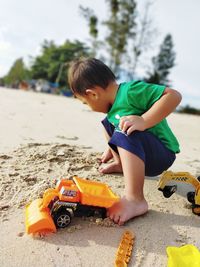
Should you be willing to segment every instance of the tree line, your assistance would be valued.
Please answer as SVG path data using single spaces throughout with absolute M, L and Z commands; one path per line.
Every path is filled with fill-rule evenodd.
M 41 46 L 41 53 L 35 57 L 31 57 L 29 67 L 25 66 L 23 58 L 20 58 L 15 61 L 7 74 L 1 78 L 0 83 L 8 86 L 19 82 L 23 80 L 38 79 L 44 79 L 53 83 L 58 82 L 61 87 L 68 86 L 67 81 L 67 72 L 70 62 L 74 59 L 81 57 L 97 57 L 105 62 L 111 68 L 119 79 L 123 71 L 133 80 L 137 75 L 137 70 L 140 66 L 141 62 L 148 70 L 142 79 L 148 82 L 160 84 L 170 85 L 169 76 L 171 68 L 175 65 L 175 61 L 176 53 L 175 54 L 172 35 L 167 33 L 160 45 L 158 53 L 151 58 L 150 62 L 142 62 L 142 57 L 152 46 L 153 40 L 157 37 L 153 36 L 156 31 L 152 25 L 151 12 L 151 4 L 147 1 L 142 14 L 138 12 L 138 5 L 136 0 L 105 0 L 108 14 L 105 21 L 100 21 L 94 10 L 88 7 L 79 6 L 79 11 L 87 23 L 89 32 L 90 40 L 86 43 L 79 40 L 74 41 L 66 40 L 63 44 L 58 45 L 52 40 L 44 40 Z M 106 32 L 105 36 L 99 33 L 101 26 L 105 28 Z

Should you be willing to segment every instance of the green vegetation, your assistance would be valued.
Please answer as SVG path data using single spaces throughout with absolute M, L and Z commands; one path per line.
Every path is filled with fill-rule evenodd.
M 120 77 L 122 70 L 128 73 L 132 78 L 137 75 L 137 69 L 140 64 L 142 55 L 151 48 L 153 38 L 156 31 L 151 24 L 152 20 L 150 16 L 150 1 L 144 6 L 142 15 L 139 13 L 136 0 L 106 0 L 105 2 L 108 8 L 108 13 L 105 21 L 101 22 L 101 26 L 106 29 L 106 36 L 99 36 L 99 19 L 91 8 L 80 6 L 80 12 L 86 20 L 89 30 L 91 41 L 88 45 L 78 40 L 73 42 L 68 39 L 63 45 L 58 45 L 52 40 L 43 42 L 40 55 L 31 58 L 29 70 L 24 66 L 23 59 L 19 59 L 14 63 L 6 77 L 3 77 L 3 82 L 7 85 L 16 84 L 23 80 L 32 79 L 43 79 L 53 83 L 58 82 L 61 87 L 66 86 L 66 75 L 68 67 L 70 61 L 81 56 L 95 56 L 101 59 L 112 68 L 117 77 Z M 152 58 L 152 66 L 150 67 L 151 62 L 145 62 L 145 66 L 153 71 L 149 71 L 144 79 L 150 82 L 169 85 L 168 77 L 170 70 L 174 65 L 175 59 L 175 53 L 173 49 L 172 35 L 168 34 L 161 45 L 158 55 Z
M 105 61 L 119 78 L 122 67 L 130 71 L 128 73 L 132 73 L 132 77 L 137 76 L 137 67 L 140 65 L 142 56 L 146 52 L 151 49 L 153 40 L 155 36 L 156 30 L 153 26 L 150 12 L 151 3 L 147 1 L 142 15 L 138 12 L 137 1 L 133 0 L 106 0 L 108 11 L 107 20 L 102 22 L 102 26 L 106 28 L 106 35 L 103 40 L 98 39 L 99 37 L 99 29 L 98 31 L 99 20 L 92 9 L 89 8 L 79 7 L 82 14 L 87 21 L 89 29 L 89 33 L 92 41 L 92 48 L 93 54 L 101 58 L 108 58 Z M 171 34 L 167 34 L 162 43 L 158 55 L 152 58 L 152 67 L 148 67 L 153 70 L 147 73 L 147 77 L 144 77 L 145 80 L 154 83 L 169 85 L 168 75 L 170 74 L 170 69 L 175 65 L 175 57 L 176 55 L 173 49 L 173 42 Z M 104 48 L 103 52 L 108 51 L 107 55 L 101 54 L 102 50 L 98 49 L 102 44 Z M 146 67 L 149 64 L 145 62 Z
M 182 106 L 176 111 L 179 113 L 185 113 L 195 115 L 200 115 L 200 109 L 195 108 L 190 106 L 191 105 L 188 105 L 184 106 L 182 108 Z
M 134 40 L 136 33 L 136 1 L 132 0 L 128 1 L 108 0 L 107 2 L 109 9 L 109 14 L 108 18 L 104 23 L 108 30 L 108 34 L 105 40 L 108 45 L 108 49 L 110 56 L 111 67 L 112 67 L 115 73 L 119 71 L 120 65 L 121 65 L 125 55 L 127 55 L 128 50 L 128 46 L 131 40 Z
M 99 48 L 100 42 L 98 40 L 98 32 L 99 34 L 98 27 L 98 19 L 96 15 L 95 15 L 93 10 L 89 8 L 85 8 L 82 6 L 80 6 L 80 11 L 83 16 L 86 20 L 89 28 L 89 33 L 91 37 L 91 55 L 92 57 L 96 57 L 97 56 L 97 52 Z
M 8 73 L 5 77 L 1 78 L 1 84 L 4 85 L 17 88 L 20 82 L 27 80 L 36 79 L 34 80 L 41 79 L 48 81 L 52 83 L 58 83 L 61 88 L 66 87 L 67 77 L 67 72 L 69 64 L 73 59 L 78 58 L 82 56 L 90 56 L 89 50 L 84 43 L 78 41 L 72 42 L 68 40 L 62 45 L 57 45 L 52 41 L 47 41 L 46 39 L 42 45 L 41 54 L 33 58 L 32 56 L 29 70 L 25 65 L 22 58 L 16 60 Z
M 168 76 L 170 72 L 170 69 L 174 66 L 175 62 L 175 53 L 173 50 L 173 44 L 172 37 L 169 33 L 164 39 L 163 42 L 160 47 L 160 51 L 159 51 L 158 55 L 152 58 L 153 68 L 153 72 L 148 74 L 150 74 L 150 77 L 146 79 L 148 82 L 152 83 L 169 85 L 170 83 L 169 79 L 168 81 Z
M 148 71 L 143 79 L 151 83 L 170 85 L 169 77 L 170 71 L 175 65 L 176 54 L 174 50 L 173 40 L 171 34 L 167 34 L 161 44 L 157 55 L 153 56 L 150 62 L 142 62 L 143 55 L 153 47 L 153 40 L 155 39 L 157 30 L 153 26 L 150 14 L 151 2 L 147 1 L 142 13 L 138 11 L 137 0 L 106 0 L 107 9 L 106 20 L 100 22 L 93 9 L 86 7 L 80 6 L 80 12 L 86 21 L 89 29 L 90 41 L 87 45 L 79 40 L 74 41 L 66 40 L 63 44 L 58 45 L 52 40 L 44 40 L 41 46 L 41 53 L 35 57 L 31 57 L 29 68 L 25 66 L 22 58 L 17 59 L 5 77 L 0 78 L 0 85 L 15 87 L 22 81 L 43 79 L 49 82 L 59 84 L 60 93 L 65 93 L 68 91 L 67 74 L 69 63 L 73 60 L 82 56 L 88 57 L 89 56 L 98 57 L 111 67 L 117 77 L 120 77 L 122 71 L 132 78 L 137 77 L 137 69 L 143 64 Z M 200 114 L 200 111 L 187 105 L 177 111 L 181 113 Z M 100 35 L 100 26 L 105 28 L 105 36 Z M 52 92 L 58 92 L 57 90 Z
M 42 78 L 49 81 L 53 83 L 56 82 L 61 86 L 66 86 L 67 76 L 68 64 L 74 59 L 78 58 L 82 56 L 89 56 L 89 50 L 86 45 L 79 41 L 72 42 L 68 40 L 62 45 L 58 46 L 52 41 L 47 41 L 46 39 L 42 45 L 42 50 L 41 55 L 37 56 L 37 57 L 32 59 L 31 70 L 31 77 L 34 79 L 38 79 Z
M 17 84 L 22 81 L 28 79 L 30 77 L 30 73 L 28 69 L 26 68 L 22 58 L 18 58 L 13 64 L 13 65 L 10 70 L 6 76 L 2 78 L 2 83 L 8 85 L 13 85 Z

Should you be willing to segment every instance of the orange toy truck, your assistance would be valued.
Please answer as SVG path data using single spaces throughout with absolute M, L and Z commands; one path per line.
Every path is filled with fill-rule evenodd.
M 26 232 L 29 234 L 33 233 L 48 232 L 56 232 L 56 228 L 63 228 L 67 227 L 70 223 L 73 216 L 99 216 L 105 218 L 106 216 L 106 209 L 110 207 L 120 199 L 111 191 L 111 190 L 106 184 L 94 181 L 87 180 L 74 176 L 73 180 L 63 179 L 58 182 L 55 189 L 48 189 L 43 193 L 43 198 L 35 200 L 26 206 L 25 217 Z

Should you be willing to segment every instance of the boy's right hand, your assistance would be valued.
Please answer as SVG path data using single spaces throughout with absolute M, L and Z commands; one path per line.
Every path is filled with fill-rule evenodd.
M 132 115 L 128 115 L 130 116 L 125 116 L 120 118 L 119 127 L 122 131 L 127 133 L 127 135 L 129 135 L 134 131 L 139 130 L 137 131 L 142 131 L 146 130 L 146 126 L 144 118 L 140 116 Z

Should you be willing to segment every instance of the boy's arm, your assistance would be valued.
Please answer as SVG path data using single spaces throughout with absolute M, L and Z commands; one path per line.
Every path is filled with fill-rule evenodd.
M 147 129 L 152 127 L 161 121 L 166 117 L 172 112 L 173 112 L 178 105 L 181 101 L 182 97 L 180 93 L 178 91 L 168 88 L 167 87 L 164 91 L 164 92 L 160 99 L 154 103 L 152 107 L 146 112 L 142 115 L 143 120 L 144 118 L 145 128 Z
M 152 127 L 157 124 L 170 114 L 172 112 L 173 112 L 178 105 L 181 101 L 182 98 L 180 93 L 174 89 L 166 88 L 163 93 L 163 94 L 160 99 L 155 102 L 149 110 L 145 112 L 142 116 L 136 116 L 134 115 L 122 117 L 120 121 L 119 127 L 120 127 L 123 132 L 127 131 L 127 135 L 134 131 L 136 130 L 143 131 L 147 129 Z

